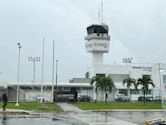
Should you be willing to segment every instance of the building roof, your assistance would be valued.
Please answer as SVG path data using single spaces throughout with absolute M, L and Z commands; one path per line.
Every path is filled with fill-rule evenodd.
M 65 87 L 91 87 L 90 83 L 57 83 L 58 86 Z M 41 82 L 20 82 L 19 85 L 22 86 L 41 86 Z M 16 86 L 17 84 L 17 82 L 11 82 L 6 84 L 8 86 Z M 43 86 L 52 86 L 52 83 L 50 82 L 45 82 L 44 81 Z M 56 85 L 55 82 L 54 85 Z

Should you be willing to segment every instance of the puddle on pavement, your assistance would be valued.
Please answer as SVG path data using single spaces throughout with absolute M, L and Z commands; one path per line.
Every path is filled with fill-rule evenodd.
M 144 121 L 149 120 L 161 118 L 166 118 L 166 112 L 162 111 L 147 112 L 149 111 L 145 112 L 138 111 L 136 112 L 96 112 L 96 113 L 101 115 L 106 117 L 104 118 L 107 119 L 110 117 L 113 117 L 119 119 L 127 121 L 134 123 L 138 125 L 143 125 L 144 123 Z
M 46 113 L 40 114 L 36 113 L 28 115 L 14 115 L 0 114 L 0 125 L 115 125 L 113 124 L 119 125 L 123 124 L 124 125 L 133 125 L 133 123 L 134 123 L 138 125 L 142 125 L 144 121 L 145 120 L 162 117 L 163 116 L 163 112 L 64 112 L 62 113 L 54 113 L 56 114 Z M 139 120 L 138 118 L 139 116 Z
M 69 117 L 71 116 L 69 115 L 64 113 L 61 113 L 57 114 L 39 114 L 23 115 L 13 115 L 1 114 L 0 117 L 0 122 L 1 120 L 0 124 L 5 125 L 88 125 L 88 124 L 81 121 L 77 119 Z

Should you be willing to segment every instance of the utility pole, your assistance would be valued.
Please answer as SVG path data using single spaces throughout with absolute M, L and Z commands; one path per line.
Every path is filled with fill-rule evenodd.
M 54 39 L 53 41 L 53 57 L 52 70 L 52 88 L 51 99 L 53 103 L 54 101 Z
M 42 74 L 41 87 L 41 97 L 43 98 L 43 84 L 44 70 L 44 43 L 45 39 L 43 37 L 43 43 L 42 56 Z M 43 100 L 43 99 L 39 100 L 41 101 L 42 104 Z
M 28 57 L 28 61 L 32 61 L 33 63 L 33 82 L 35 82 L 35 68 L 36 70 L 35 66 L 36 62 L 39 62 L 40 61 L 40 57 Z
M 56 60 L 56 103 L 57 101 L 57 95 L 58 93 L 57 94 L 58 88 L 57 84 L 58 74 L 58 60 Z
M 17 82 L 17 91 L 16 102 L 15 106 L 19 106 L 19 82 L 20 68 L 20 51 L 22 47 L 20 43 L 17 43 L 19 51 L 18 52 L 18 70 L 17 79 L 18 77 Z

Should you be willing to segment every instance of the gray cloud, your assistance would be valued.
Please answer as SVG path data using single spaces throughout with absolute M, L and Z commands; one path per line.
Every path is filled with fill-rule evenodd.
M 21 42 L 23 46 L 21 50 L 21 64 L 20 77 L 21 81 L 32 81 L 32 62 L 28 62 L 28 56 L 42 56 L 42 38 L 45 37 L 45 68 L 44 77 L 45 81 L 51 81 L 52 65 L 52 40 L 55 39 L 55 55 L 59 60 L 59 81 L 67 81 L 73 77 L 82 77 L 91 63 L 91 55 L 85 52 L 84 37 L 86 34 L 86 28 L 89 24 L 97 22 L 97 16 L 98 2 L 95 0 L 52 0 L 43 1 L 45 0 L 6 0 L 0 2 L 0 51 L 0 60 L 1 81 L 17 80 L 17 61 L 18 51 L 17 42 Z M 155 62 L 159 61 L 166 62 L 165 52 L 166 54 L 165 44 L 166 34 L 165 36 L 166 28 L 166 18 L 165 0 L 138 0 L 140 1 L 132 0 L 104 0 L 104 21 L 110 26 L 110 34 L 112 38 L 110 49 L 110 53 L 105 55 L 105 62 L 108 63 L 114 63 L 112 62 L 120 63 L 123 57 L 131 56 L 135 58 L 135 62 L 146 62 L 150 61 Z M 36 78 L 39 82 L 41 79 L 41 62 L 36 64 Z

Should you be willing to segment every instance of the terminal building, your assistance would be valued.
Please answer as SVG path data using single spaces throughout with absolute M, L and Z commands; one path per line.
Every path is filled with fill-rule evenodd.
M 111 38 L 109 34 L 109 27 L 104 24 L 94 24 L 87 27 L 87 34 L 85 37 L 86 42 L 85 43 L 86 51 L 92 54 L 92 63 L 89 67 L 85 77 L 83 78 L 75 78 L 71 79 L 68 83 L 57 83 L 57 86 L 54 85 L 54 99 L 56 93 L 60 94 L 58 96 L 62 98 L 66 96 L 67 101 L 72 96 L 71 90 L 77 90 L 78 96 L 85 95 L 89 96 L 93 100 L 104 101 L 105 95 L 104 97 L 104 93 L 100 90 L 96 96 L 95 90 L 95 86 L 90 86 L 90 81 L 92 77 L 98 74 L 104 74 L 109 77 L 114 81 L 115 87 L 112 93 L 108 93 L 108 101 L 114 101 L 117 94 L 123 94 L 129 96 L 127 91 L 128 91 L 127 87 L 123 85 L 123 80 L 129 77 L 137 79 L 142 77 L 146 75 L 150 77 L 155 85 L 154 89 L 151 85 L 148 92 L 146 96 L 153 97 L 161 97 L 163 92 L 166 87 L 166 64 L 157 63 L 155 64 L 151 63 L 145 64 L 132 63 L 131 59 L 124 60 L 128 63 L 117 65 L 115 64 L 111 65 L 107 65 L 103 63 L 103 54 L 108 53 L 111 44 L 110 42 Z M 41 82 L 19 82 L 19 101 L 36 101 L 37 97 L 41 96 Z M 5 83 L 6 90 L 8 93 L 9 101 L 15 101 L 16 99 L 17 82 Z M 51 96 L 52 92 L 51 91 L 52 83 L 43 83 L 43 87 L 44 87 L 42 96 L 48 101 L 51 101 Z M 137 101 L 139 96 L 144 96 L 140 86 L 136 91 L 133 85 L 130 90 L 131 97 L 130 100 Z M 4 92 L 4 86 L 2 87 Z
M 141 78 L 146 75 L 150 77 L 153 81 L 155 85 L 155 88 L 150 87 L 148 92 L 147 95 L 152 97 L 161 96 L 164 85 L 166 81 L 166 77 L 165 73 L 166 65 L 158 63 L 159 64 L 133 64 L 132 62 L 132 58 L 128 58 L 127 60 L 123 60 L 126 62 L 126 65 L 105 65 L 103 62 L 103 54 L 109 52 L 110 40 L 111 38 L 109 34 L 109 28 L 107 25 L 103 24 L 104 25 L 100 25 L 96 24 L 98 25 L 92 25 L 87 28 L 87 36 L 85 37 L 86 43 L 86 48 L 87 52 L 92 53 L 93 60 L 92 64 L 89 68 L 89 77 L 91 78 L 97 74 L 106 74 L 104 75 L 111 77 L 114 82 L 116 88 L 114 90 L 109 96 L 109 100 L 115 100 L 115 96 L 118 94 L 122 94 L 127 95 L 127 87 L 123 85 L 123 80 L 128 78 L 129 77 L 134 78 L 136 79 Z M 138 97 L 143 95 L 143 93 L 140 86 L 136 91 L 133 85 L 130 90 L 131 96 L 130 100 L 138 100 Z M 104 100 L 104 93 L 100 91 L 97 98 L 101 101 Z M 95 99 L 95 93 L 93 89 L 93 99 Z

